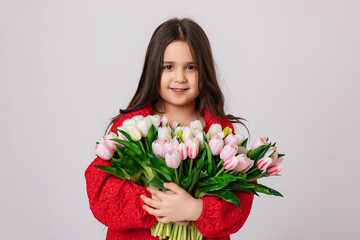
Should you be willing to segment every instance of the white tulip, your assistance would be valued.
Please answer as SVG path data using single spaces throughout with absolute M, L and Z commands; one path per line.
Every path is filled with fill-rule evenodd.
M 187 138 L 192 137 L 191 129 L 189 127 L 185 127 L 183 131 L 182 137 L 182 141 L 185 142 Z
M 151 126 L 152 124 L 151 120 L 148 118 L 139 118 L 137 122 L 137 126 L 141 133 L 142 137 L 147 137 L 148 134 Z
M 133 140 L 135 141 L 139 141 L 140 140 L 142 136 L 140 130 L 135 126 L 137 125 L 133 125 L 129 124 L 131 125 L 123 126 L 123 127 L 128 134 L 129 134 L 132 139 Z
M 167 140 L 172 138 L 171 135 L 171 131 L 170 127 L 159 127 L 158 131 L 158 135 L 159 139 L 162 139 L 166 141 Z
M 210 140 L 214 135 L 215 135 L 221 132 L 222 132 L 222 128 L 220 124 L 212 124 L 209 129 L 207 135 Z
M 242 146 L 241 145 L 244 141 L 245 140 L 245 136 L 239 133 L 234 135 L 236 136 L 234 137 L 237 137 L 239 139 L 238 146 Z
M 149 115 L 145 118 L 149 118 L 151 121 L 153 126 L 154 125 L 156 129 L 156 131 L 157 131 L 160 125 L 160 121 L 161 119 L 160 115 Z
M 203 130 L 203 126 L 200 120 L 194 120 L 196 121 L 192 121 L 190 124 L 190 128 L 192 128 L 197 129 L 201 131 Z

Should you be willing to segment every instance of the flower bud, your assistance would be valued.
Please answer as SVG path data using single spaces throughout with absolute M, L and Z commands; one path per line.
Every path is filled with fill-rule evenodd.
M 114 154 L 114 152 L 109 146 L 102 142 L 98 143 L 100 144 L 96 144 L 95 150 L 97 155 L 104 160 L 110 160 Z
M 133 141 L 138 141 L 140 140 L 142 136 L 140 130 L 135 126 L 131 124 L 130 124 L 126 126 L 123 125 L 124 130 L 128 133 Z
M 172 138 L 171 135 L 171 131 L 170 127 L 159 127 L 158 132 L 158 137 L 161 139 L 165 140 L 165 141 Z
M 159 139 L 155 141 L 152 144 L 152 149 L 155 155 L 158 155 L 164 158 L 165 156 L 165 141 L 163 139 Z
M 234 170 L 238 172 L 242 172 L 244 173 L 248 171 L 253 165 L 255 163 L 251 159 L 246 156 L 246 154 L 239 154 L 241 155 L 237 155 L 237 157 L 239 160 L 237 164 L 234 169 Z
M 167 152 L 171 151 L 176 150 L 179 145 L 179 142 L 175 139 L 168 139 L 165 143 L 164 148 L 165 146 L 165 152 Z
M 175 169 L 177 169 L 179 166 L 181 161 L 181 157 L 178 151 L 176 150 L 172 150 L 174 151 L 167 152 L 165 155 L 165 161 L 168 167 Z
M 178 147 L 177 146 L 177 150 L 181 156 L 181 159 L 184 160 L 187 158 L 187 148 L 185 144 L 186 143 L 180 143 Z
M 137 126 L 141 133 L 142 137 L 147 137 L 147 136 L 152 125 L 152 123 L 150 119 L 148 118 L 139 118 L 141 119 L 137 120 Z
M 236 145 L 227 144 L 227 146 L 226 144 L 222 150 L 221 149 L 220 155 L 220 159 L 225 160 L 223 159 L 227 159 L 236 155 L 238 148 Z
M 166 126 L 168 123 L 168 118 L 165 116 L 164 115 L 161 119 L 161 125 L 160 123 L 161 127 L 166 127 Z
M 282 164 L 275 164 L 277 165 L 269 166 L 266 171 L 268 175 L 272 176 L 277 174 L 282 170 L 283 166 Z
M 156 131 L 157 131 L 160 125 L 160 115 L 149 115 L 145 118 L 149 118 L 156 129 Z
M 220 124 L 212 124 L 209 129 L 207 135 L 210 140 L 214 135 L 215 135 L 221 132 L 222 132 L 222 128 Z
M 209 145 L 212 155 L 217 156 L 215 155 L 219 155 L 224 146 L 224 142 L 220 135 L 216 135 L 212 137 L 209 142 Z
M 271 163 L 272 163 L 272 159 L 269 157 L 265 157 L 261 158 L 259 161 L 258 159 L 257 166 L 259 169 L 260 170 L 266 170 Z
M 188 150 L 187 154 L 189 158 L 194 158 L 192 159 L 196 158 L 199 152 L 199 145 L 196 139 L 192 138 L 194 139 L 190 141 L 192 142 L 189 142 L 189 144 L 187 148 Z
M 171 124 L 171 128 L 175 131 L 179 124 L 177 121 L 175 121 Z
M 191 131 L 189 127 L 185 127 L 182 134 L 182 142 L 185 142 L 187 138 L 192 137 Z
M 259 147 L 265 145 L 266 147 L 269 143 L 268 140 L 267 142 L 265 137 L 263 138 L 257 138 L 251 148 L 251 150 L 253 150 Z

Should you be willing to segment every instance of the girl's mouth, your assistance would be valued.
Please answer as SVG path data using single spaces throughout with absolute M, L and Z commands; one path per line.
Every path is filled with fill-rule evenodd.
M 189 89 L 187 88 L 171 88 L 172 91 L 176 94 L 181 94 L 185 92 L 185 91 Z

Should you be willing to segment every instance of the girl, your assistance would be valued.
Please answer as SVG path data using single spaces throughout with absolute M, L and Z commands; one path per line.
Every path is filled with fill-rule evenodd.
M 190 18 L 180 19 L 175 18 L 162 23 L 155 31 L 152 36 L 147 50 L 143 69 L 137 90 L 127 109 L 120 109 L 120 114 L 112 119 L 110 131 L 115 133 L 125 120 L 137 115 L 147 116 L 156 114 L 167 117 L 170 124 L 176 120 L 183 126 L 189 126 L 191 121 L 200 120 L 206 133 L 212 124 L 219 123 L 224 129 L 227 125 L 234 131 L 232 123 L 239 123 L 245 126 L 240 120 L 245 119 L 224 113 L 224 98 L 217 81 L 213 58 L 208 38 L 202 28 Z M 151 236 L 150 228 L 158 221 L 163 223 L 172 222 L 179 224 L 186 224 L 193 220 L 205 239 L 230 239 L 229 235 L 237 232 L 242 226 L 249 215 L 253 199 L 253 194 L 239 191 L 233 191 L 240 199 L 242 210 L 233 204 L 214 196 L 206 196 L 200 199 L 195 199 L 175 183 L 166 183 L 165 187 L 171 190 L 165 193 L 157 190 L 140 186 L 127 180 L 123 180 L 110 175 L 94 166 L 99 165 L 111 166 L 111 162 L 103 160 L 98 156 L 86 170 L 85 175 L 90 206 L 95 218 L 108 227 L 107 239 L 159 239 Z

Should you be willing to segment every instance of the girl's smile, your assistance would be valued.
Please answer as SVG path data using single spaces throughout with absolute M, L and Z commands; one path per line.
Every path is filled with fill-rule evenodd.
M 163 63 L 163 69 L 161 74 L 159 95 L 163 99 L 165 104 L 168 105 L 185 106 L 191 104 L 195 104 L 196 97 L 199 95 L 198 84 L 198 73 L 195 62 L 188 44 L 183 40 L 177 40 L 170 43 L 165 49 Z

